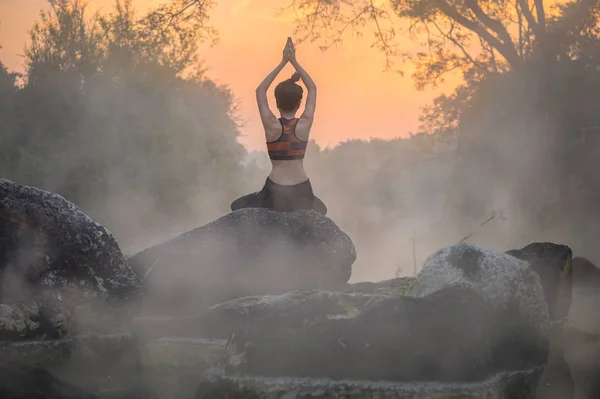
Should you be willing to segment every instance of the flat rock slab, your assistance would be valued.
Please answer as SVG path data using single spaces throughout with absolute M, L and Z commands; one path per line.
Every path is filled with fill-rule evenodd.
M 214 365 L 226 355 L 226 347 L 227 341 L 210 339 L 175 337 L 164 337 L 159 339 L 146 342 L 141 347 L 140 353 L 141 357 L 140 362 L 143 367 L 147 368 L 164 367 L 187 368 L 191 369 L 193 373 L 198 373 L 199 370 L 203 371 Z
M 140 347 L 140 384 L 147 391 L 152 393 L 154 398 L 164 399 L 175 398 L 192 398 L 197 387 L 199 376 L 216 364 L 226 355 L 226 341 L 193 338 L 171 337 L 165 337 L 160 339 L 146 342 Z
M 57 340 L 4 342 L 0 344 L 0 359 L 18 372 L 4 373 L 0 377 L 0 393 L 3 385 L 11 394 L 0 395 L 3 398 L 27 399 L 32 398 L 71 399 L 101 398 L 101 395 L 95 396 L 103 389 L 109 389 L 112 385 L 119 388 L 131 386 L 135 381 L 135 374 L 138 361 L 137 350 L 134 338 L 129 334 L 122 333 L 99 336 L 83 336 Z M 14 381 L 3 381 L 14 378 Z
M 226 398 L 265 399 L 334 398 L 357 399 L 373 398 L 390 399 L 487 399 L 506 398 L 535 399 L 535 384 L 542 369 L 535 368 L 527 371 L 500 373 L 480 382 L 470 383 L 451 383 L 447 384 L 435 383 L 405 383 L 354 381 L 347 380 L 339 381 L 320 379 L 244 377 L 220 377 L 214 374 L 207 374 L 203 379 L 196 392 L 196 399 L 221 399 Z
M 45 370 L 38 367 L 18 365 L 10 363 L 0 362 L 0 397 L 4 399 L 98 399 L 97 397 L 73 385 L 56 378 Z
M 394 297 L 401 295 L 406 295 L 412 287 L 415 281 L 414 277 L 398 277 L 400 278 L 395 278 L 378 282 L 363 282 L 352 284 L 342 292 L 349 293 L 359 293 L 377 296 Z
M 207 325 L 203 324 L 200 318 L 196 316 L 191 317 L 179 316 L 137 316 L 132 318 L 130 326 L 131 331 L 137 336 L 146 341 L 160 338 L 173 336 L 189 338 L 193 338 L 202 337 Z M 229 338 L 227 336 L 221 338 Z
M 213 336 L 229 337 L 233 334 L 259 336 L 277 331 L 302 330 L 315 323 L 333 319 L 342 319 L 354 317 L 364 310 L 365 306 L 387 298 L 385 295 L 375 295 L 363 292 L 333 292 L 321 290 L 297 291 L 279 295 L 251 296 L 231 300 L 211 307 L 208 314 L 198 322 L 204 325 L 204 335 Z
M 0 344 L 0 358 L 3 362 L 28 370 L 33 368 L 39 373 L 50 374 L 65 384 L 95 395 L 101 399 L 147 399 L 188 398 L 193 397 L 199 378 L 204 372 L 224 358 L 227 348 L 227 341 L 179 337 L 166 337 L 148 340 L 140 340 L 129 333 L 120 333 L 94 336 L 90 335 L 57 340 L 7 342 Z M 23 396 L 28 399 L 34 396 Z
M 144 281 L 148 314 L 198 313 L 212 305 L 231 299 L 250 295 L 283 293 L 295 290 L 326 289 L 338 289 L 346 286 L 351 274 L 351 267 L 356 258 L 354 246 L 350 238 L 330 219 L 312 210 L 306 210 L 287 213 L 255 208 L 248 208 L 235 211 L 199 228 L 186 233 L 167 242 L 145 250 L 131 257 L 128 262 Z
M 240 330 L 233 340 L 237 350 L 229 359 L 229 369 L 244 375 L 280 377 L 297 377 L 380 380 L 403 381 L 471 381 L 484 379 L 493 372 L 492 363 L 494 344 L 491 338 L 496 328 L 494 314 L 488 303 L 473 290 L 451 287 L 423 298 L 398 297 L 381 299 L 366 305 L 357 312 L 346 312 L 340 306 L 340 315 L 309 323 L 304 326 L 297 324 L 304 319 L 285 318 L 283 314 L 295 312 L 282 307 L 279 320 L 288 322 L 273 323 L 274 318 L 260 318 L 245 330 Z
M 132 364 L 137 361 L 137 341 L 130 333 L 116 333 L 116 334 L 79 336 L 56 340 L 20 341 L 0 343 L 0 358 L 4 360 L 22 364 L 37 365 L 49 368 L 57 368 L 75 361 L 81 365 L 103 363 L 115 361 L 121 364 L 127 363 Z

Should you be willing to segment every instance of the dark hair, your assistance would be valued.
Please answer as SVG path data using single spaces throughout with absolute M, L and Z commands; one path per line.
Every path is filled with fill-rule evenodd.
M 275 87 L 275 95 L 277 107 L 283 111 L 292 111 L 299 107 L 303 96 L 303 88 L 296 83 L 301 79 L 298 73 L 294 73 L 291 78 L 281 82 Z

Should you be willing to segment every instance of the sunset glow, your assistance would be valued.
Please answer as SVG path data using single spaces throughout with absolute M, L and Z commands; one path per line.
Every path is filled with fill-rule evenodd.
M 439 90 L 420 92 L 415 89 L 410 77 L 412 65 L 404 65 L 405 77 L 392 72 L 384 72 L 385 62 L 383 55 L 370 47 L 372 36 L 366 33 L 362 39 L 347 38 L 341 46 L 322 53 L 316 45 L 306 43 L 297 47 L 297 58 L 318 84 L 318 104 L 312 136 L 320 146 L 330 146 L 349 139 L 389 138 L 403 136 L 417 128 L 419 109 L 439 94 Z M 264 138 L 254 99 L 255 86 L 279 63 L 285 40 L 294 31 L 293 16 L 290 12 L 280 14 L 279 9 L 287 4 L 289 0 L 221 0 L 211 14 L 211 24 L 219 30 L 220 42 L 216 47 L 203 47 L 203 57 L 209 70 L 208 76 L 220 83 L 229 86 L 238 101 L 238 114 L 244 124 L 240 141 L 250 149 L 264 149 Z M 0 44 L 4 47 L 0 52 L 0 59 L 11 69 L 22 69 L 22 48 L 27 39 L 27 32 L 39 14 L 39 10 L 46 6 L 46 0 L 0 0 Z M 159 4 L 162 0 L 135 0 L 134 4 L 139 15 L 148 8 Z M 107 8 L 113 4 L 113 0 L 89 0 L 90 9 Z M 275 83 L 290 76 L 293 71 L 288 65 Z M 453 87 L 453 82 L 449 82 L 445 90 Z M 406 39 L 407 48 L 413 44 Z

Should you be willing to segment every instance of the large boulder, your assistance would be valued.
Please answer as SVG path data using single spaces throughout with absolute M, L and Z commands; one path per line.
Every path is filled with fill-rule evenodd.
M 569 366 L 575 385 L 575 399 L 583 399 L 600 397 L 600 346 L 600 318 L 597 311 L 600 306 L 600 268 L 589 260 L 582 257 L 575 257 L 572 262 L 573 270 L 573 301 L 569 312 L 568 321 L 564 334 L 565 348 L 565 359 Z
M 532 243 L 522 248 L 508 251 L 506 253 L 529 263 L 532 268 L 537 272 L 540 277 L 545 297 L 549 312 L 550 320 L 559 321 L 567 318 L 572 299 L 572 251 L 568 246 L 545 242 L 540 243 Z
M 529 263 L 532 268 L 537 272 L 540 277 L 548 307 L 551 324 L 549 337 L 550 347 L 548 362 L 540 379 L 537 395 L 539 399 L 557 399 L 572 398 L 574 390 L 574 385 L 572 376 L 564 357 L 564 333 L 563 329 L 572 299 L 572 251 L 568 246 L 545 242 L 530 244 L 520 249 L 511 250 L 506 253 Z
M 288 293 L 284 295 L 241 298 L 212 307 L 211 312 L 228 328 L 231 336 L 229 354 L 224 361 L 203 375 L 195 397 L 199 399 L 213 399 L 225 397 L 296 398 L 307 397 L 332 397 L 363 398 L 368 397 L 413 398 L 459 397 L 463 398 L 504 397 L 535 398 L 535 388 L 543 367 L 542 363 L 519 369 L 499 370 L 494 363 L 496 352 L 506 350 L 498 341 L 496 333 L 504 315 L 473 289 L 455 286 L 444 288 L 424 297 L 401 296 L 398 292 L 406 292 L 406 284 L 410 279 L 363 284 L 341 292 L 314 291 Z
M 354 246 L 351 240 L 332 220 L 312 210 L 305 210 L 287 213 L 249 207 L 232 212 L 206 225 L 186 233 L 167 242 L 142 251 L 129 259 L 129 264 L 144 280 L 148 309 L 155 313 L 197 313 L 212 305 L 229 299 L 258 294 L 278 294 L 294 290 L 335 289 L 345 286 L 351 275 L 351 267 L 356 258 Z
M 0 339 L 17 337 L 24 338 L 59 336 L 68 333 L 75 314 L 90 314 L 91 318 L 97 318 L 97 311 L 103 311 L 106 303 L 118 305 L 124 301 L 140 298 L 141 293 L 141 281 L 127 264 L 113 235 L 104 227 L 92 220 L 72 203 L 57 194 L 26 186 L 7 180 L 0 180 L 0 304 Z
M 498 347 L 503 349 L 495 351 L 494 365 L 499 369 L 520 369 L 546 363 L 549 351 L 549 313 L 540 277 L 529 263 L 505 253 L 485 249 L 469 244 L 464 243 L 440 249 L 426 259 L 409 295 L 416 297 L 425 297 L 451 286 L 473 289 L 489 302 L 495 309 L 495 313 L 502 322 L 496 326 L 495 337 Z
M 468 245 L 460 245 L 440 251 L 429 258 L 416 280 L 398 279 L 386 282 L 356 284 L 341 292 L 317 290 L 236 299 L 211 307 L 212 323 L 224 325 L 230 338 L 229 354 L 223 362 L 204 375 L 197 391 L 197 398 L 239 397 L 291 398 L 319 395 L 323 397 L 417 397 L 461 396 L 466 398 L 493 397 L 535 398 L 536 388 L 548 354 L 548 311 L 539 277 L 529 264 L 507 254 L 489 251 Z
M 570 325 L 586 333 L 600 336 L 600 315 L 598 315 L 598 309 L 600 306 L 600 268 L 589 260 L 582 257 L 577 257 L 573 259 L 573 299 L 568 317 Z
M 486 301 L 473 290 L 449 287 L 424 298 L 396 297 L 370 301 L 364 296 L 359 295 L 354 298 L 333 293 L 314 292 L 310 294 L 275 298 L 270 297 L 272 312 L 280 315 L 261 315 L 261 301 L 240 301 L 220 306 L 213 310 L 231 313 L 237 303 L 239 311 L 252 313 L 255 317 L 245 329 L 240 328 L 235 336 L 236 352 L 229 364 L 242 359 L 231 371 L 245 375 L 277 377 L 299 377 L 404 381 L 472 381 L 484 379 L 491 371 L 492 348 L 490 338 L 494 329 L 494 315 Z M 302 318 L 293 316 L 302 314 L 309 302 L 314 309 L 316 302 L 323 302 L 323 310 L 315 311 L 316 316 L 304 317 L 309 322 L 302 326 Z M 289 305 L 296 299 L 294 309 Z

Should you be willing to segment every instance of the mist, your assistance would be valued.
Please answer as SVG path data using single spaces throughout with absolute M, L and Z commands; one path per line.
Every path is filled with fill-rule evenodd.
M 260 189 L 271 168 L 263 151 L 248 152 L 238 141 L 241 127 L 236 112 L 235 93 L 205 77 L 194 40 L 170 31 L 164 38 L 155 37 L 151 20 L 136 14 L 127 1 L 100 17 L 87 15 L 81 3 L 66 3 L 53 14 L 48 14 L 32 31 L 26 54 L 26 74 L 19 76 L 0 68 L 0 114 L 3 118 L 4 134 L 0 171 L 5 178 L 60 193 L 114 233 L 127 256 L 211 221 L 229 212 L 229 204 L 239 196 Z M 324 150 L 311 141 L 305 162 L 315 193 L 328 205 L 329 215 L 353 240 L 358 254 L 351 281 L 376 281 L 400 275 L 413 275 L 426 257 L 441 247 L 465 241 L 500 250 L 520 247 L 532 241 L 553 241 L 570 245 L 576 252 L 593 259 L 597 254 L 591 236 L 596 229 L 593 190 L 597 167 L 589 128 L 596 126 L 592 109 L 595 73 L 587 66 L 566 61 L 551 68 L 537 65 L 521 75 L 501 73 L 470 83 L 470 96 L 455 103 L 453 127 L 440 123 L 436 129 L 426 128 L 410 137 L 391 140 L 348 141 Z M 563 91 L 549 90 L 561 86 Z
M 295 306 L 314 294 L 315 302 L 307 306 L 328 311 L 346 306 L 342 296 L 364 298 L 357 311 L 344 309 L 338 320 L 358 320 L 370 329 L 395 324 L 411 334 L 402 337 L 391 329 L 379 329 L 409 348 L 416 336 L 412 320 L 425 320 L 423 329 L 446 333 L 438 310 L 415 315 L 395 303 L 419 304 L 408 294 L 417 279 L 385 281 L 394 277 L 415 276 L 430 255 L 445 247 L 464 242 L 503 252 L 542 242 L 560 243 L 561 254 L 542 266 L 554 272 L 557 287 L 570 278 L 572 253 L 597 263 L 600 251 L 595 241 L 600 229 L 599 137 L 600 50 L 598 32 L 566 44 L 552 62 L 533 58 L 512 69 L 493 59 L 483 73 L 478 62 L 463 68 L 464 82 L 453 92 L 439 97 L 419 115 L 423 126 L 408 137 L 385 140 L 349 140 L 327 149 L 310 140 L 304 164 L 315 194 L 328 206 L 327 217 L 314 212 L 278 213 L 252 210 L 230 213 L 230 205 L 237 197 L 260 190 L 272 167 L 265 150 L 249 152 L 240 142 L 242 125 L 237 108 L 236 93 L 206 77 L 199 46 L 211 37 L 192 23 L 163 24 L 165 8 L 138 15 L 127 0 L 117 1 L 112 9 L 92 16 L 80 0 L 60 0 L 32 26 L 25 49 L 24 74 L 17 74 L 0 65 L 0 177 L 59 194 L 113 233 L 119 244 L 83 214 L 70 219 L 73 208 L 60 199 L 63 209 L 48 218 L 47 226 L 26 225 L 23 231 L 36 233 L 21 239 L 19 220 L 7 223 L 19 247 L 3 272 L 0 302 L 10 311 L 24 303 L 22 320 L 34 319 L 44 306 L 65 297 L 50 323 L 51 336 L 30 327 L 27 338 L 48 339 L 125 331 L 124 335 L 182 339 L 228 338 L 229 343 L 210 344 L 229 352 L 230 328 L 212 323 L 214 305 L 241 298 L 231 311 L 248 319 L 255 300 L 258 312 L 293 314 Z M 504 253 L 498 271 L 481 273 L 473 264 L 487 250 L 459 245 L 464 257 L 434 284 L 436 290 L 460 275 L 486 287 L 491 278 L 501 293 L 507 287 L 512 293 L 481 298 L 482 305 L 499 297 L 509 298 L 504 312 L 488 326 L 497 333 L 523 297 L 536 300 L 523 320 L 544 318 L 543 285 L 534 286 L 514 268 L 528 266 Z M 49 263 L 46 254 L 63 246 L 52 238 L 62 237 L 84 254 L 93 235 L 110 238 L 107 257 L 124 281 L 122 289 L 133 296 L 114 302 L 104 300 L 111 295 L 94 269 L 100 256 L 87 264 L 74 260 L 62 288 L 49 284 L 38 297 L 35 286 L 47 270 L 63 262 Z M 425 309 L 441 309 L 445 317 L 465 316 L 457 334 L 468 338 L 474 321 L 489 312 L 486 304 L 472 314 L 462 305 L 479 300 L 461 288 L 445 310 L 432 301 Z M 349 287 L 347 282 L 379 281 L 395 311 L 360 320 L 357 315 L 370 313 L 367 285 Z M 68 218 L 68 232 L 53 229 L 57 217 Z M 77 359 L 67 359 L 65 376 L 81 367 Z M 25 208 L 47 194 L 34 190 L 38 198 L 14 201 Z M 308 319 L 302 314 L 294 333 L 305 334 Z M 197 385 L 198 369 L 189 367 L 190 381 Z M 438 343 L 453 351 L 451 334 Z M 326 308 L 320 300 L 330 295 L 332 309 Z M 82 223 L 93 233 L 78 235 Z M 378 357 L 388 348 L 382 347 L 370 353 Z M 41 206 L 34 213 L 57 212 Z M 429 276 L 439 274 L 432 261 Z M 490 266 L 498 254 L 487 254 Z M 424 72 L 417 80 L 435 77 Z M 512 295 L 515 287 L 525 295 Z M 18 215 L 28 212 L 16 206 Z

